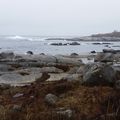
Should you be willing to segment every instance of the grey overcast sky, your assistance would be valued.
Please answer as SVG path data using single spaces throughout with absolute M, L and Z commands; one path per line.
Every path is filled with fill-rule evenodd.
M 114 30 L 120 30 L 120 0 L 0 0 L 0 35 L 52 35 L 50 36 L 57 35 L 72 35 L 70 36 L 77 35 L 79 36 L 84 35 L 89 35 L 93 33 L 111 32 Z

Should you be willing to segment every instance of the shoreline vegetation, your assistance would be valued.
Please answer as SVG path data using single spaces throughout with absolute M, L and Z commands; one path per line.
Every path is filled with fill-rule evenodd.
M 4 52 L 0 53 L 0 120 L 120 120 L 120 51 L 111 49 L 104 49 L 103 52 L 97 53 L 95 51 L 91 51 L 91 53 L 85 56 L 74 53 L 68 56 L 59 55 L 53 56 L 43 54 L 35 55 L 32 51 L 28 51 L 26 55 L 15 54 L 12 52 Z M 85 64 L 83 58 L 87 58 L 87 62 Z

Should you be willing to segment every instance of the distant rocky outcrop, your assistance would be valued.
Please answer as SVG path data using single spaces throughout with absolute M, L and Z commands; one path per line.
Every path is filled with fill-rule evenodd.
M 110 33 L 105 33 L 95 34 L 88 36 L 79 37 L 67 38 L 54 38 L 56 39 L 50 38 L 46 40 L 59 40 L 74 41 L 120 41 L 120 32 L 116 31 L 114 31 Z M 67 45 L 65 44 L 54 44 L 57 45 Z M 103 43 L 97 43 L 100 44 L 105 44 Z
M 110 33 L 106 33 L 96 34 L 90 35 L 93 37 L 120 37 L 120 32 L 119 32 L 115 30 L 116 31 L 114 31 Z
M 71 43 L 51 43 L 50 45 L 56 46 L 60 46 L 73 45 L 79 45 L 81 44 L 77 42 L 73 42 Z

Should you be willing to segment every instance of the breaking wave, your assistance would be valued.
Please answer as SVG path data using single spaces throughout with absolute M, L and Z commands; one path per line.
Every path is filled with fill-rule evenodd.
M 33 40 L 31 38 L 20 36 L 9 36 L 5 38 L 8 38 L 6 39 L 17 40 Z
M 46 38 L 40 37 L 30 37 L 20 36 L 16 35 L 18 36 L 10 36 L 6 37 L 6 39 L 15 40 L 21 40 L 34 41 L 45 41 Z

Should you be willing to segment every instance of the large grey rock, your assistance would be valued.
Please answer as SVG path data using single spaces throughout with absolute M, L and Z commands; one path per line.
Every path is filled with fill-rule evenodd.
M 4 52 L 0 53 L 0 59 L 7 59 L 5 58 L 11 59 L 15 57 L 14 53 L 12 52 L 7 51 L 9 52 Z
M 114 53 L 112 54 L 120 53 L 120 50 L 108 49 L 103 49 L 103 52 L 106 53 Z
M 115 61 L 115 57 L 114 54 L 110 53 L 98 53 L 95 58 L 94 61 L 97 62 L 114 62 Z
M 35 81 L 35 80 L 39 78 L 39 80 L 42 76 L 42 74 L 34 74 L 26 75 L 24 76 L 14 72 L 12 73 L 7 73 L 0 76 L 0 83 L 2 83 L 14 85 L 18 85 L 22 84 L 20 85 L 30 83 Z
M 10 82 L 14 81 L 13 82 L 17 81 L 21 81 L 23 79 L 22 75 L 15 73 L 6 73 L 8 74 L 4 74 L 0 76 L 0 82 L 7 82 L 12 81 Z
M 59 64 L 64 65 L 62 64 L 67 65 L 79 65 L 83 64 L 81 58 L 78 57 L 80 56 L 76 57 L 66 56 L 58 55 L 54 56 L 46 55 L 15 55 L 20 57 L 13 57 L 15 58 L 10 61 L 10 58 L 8 62 L 12 65 L 14 64 L 18 64 L 24 67 L 37 67 L 55 64 Z M 2 60 L 2 62 L 6 62 L 7 59 L 3 59 L 5 60 Z
M 87 64 L 84 69 L 83 76 L 83 84 L 91 86 L 100 85 L 113 85 L 115 83 L 116 77 L 116 73 L 112 67 L 104 64 L 98 63 L 95 63 L 91 64 Z
M 49 73 L 63 73 L 64 71 L 55 67 L 41 67 L 43 68 L 35 67 L 31 67 L 33 68 L 28 68 L 19 70 L 16 72 L 21 73 L 22 73 L 22 72 L 27 74 L 28 72 L 28 74 L 33 73 L 33 74 L 46 73 L 44 72 Z
M 45 97 L 45 102 L 49 105 L 54 105 L 58 99 L 59 98 L 55 95 L 50 93 L 51 94 L 47 94 Z
M 75 58 L 71 57 L 57 56 L 56 55 L 57 63 L 62 64 L 75 65 L 77 66 L 78 64 L 78 66 L 83 64 L 81 59 L 80 58 L 76 58 L 75 56 Z
M 33 62 L 46 63 L 56 63 L 56 58 L 54 56 L 44 55 L 21 55 L 22 57 L 23 58 L 19 58 L 14 61 L 21 62 Z
M 117 53 L 115 54 L 111 52 L 106 52 L 104 53 L 100 52 L 102 53 L 98 53 L 95 57 L 94 61 L 97 62 L 119 62 L 120 60 L 120 53 Z

